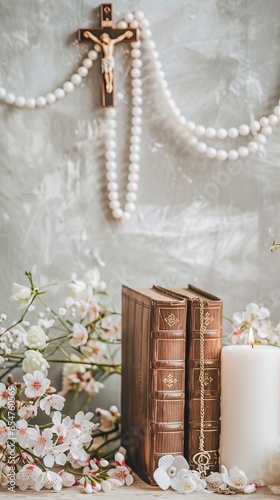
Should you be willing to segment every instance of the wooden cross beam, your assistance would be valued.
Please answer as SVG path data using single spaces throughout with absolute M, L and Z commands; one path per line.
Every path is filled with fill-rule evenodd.
M 103 77 L 102 86 L 102 107 L 114 107 L 114 69 L 115 65 L 114 50 L 114 46 L 121 41 L 127 41 L 132 42 L 138 40 L 138 30 L 130 28 L 124 29 L 114 28 L 113 26 L 112 3 L 108 3 L 104 4 L 101 4 L 101 28 L 85 29 L 78 29 L 78 42 L 94 42 L 101 46 L 102 51 L 101 68 Z

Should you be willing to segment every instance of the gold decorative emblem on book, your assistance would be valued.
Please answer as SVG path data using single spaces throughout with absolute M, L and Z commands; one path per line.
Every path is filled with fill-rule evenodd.
M 204 385 L 205 386 L 206 386 L 213 381 L 213 378 L 207 374 L 202 377 L 202 376 L 199 377 L 199 381 L 203 383 Z
M 214 319 L 210 314 L 208 311 L 204 316 L 203 318 L 204 324 L 207 327 Z
M 165 318 L 164 319 L 165 322 L 171 327 L 175 326 L 179 321 L 179 320 L 173 313 L 171 314 Z
M 170 389 L 176 382 L 177 384 L 177 379 L 172 376 L 174 375 L 170 374 L 165 378 L 164 377 L 163 381 Z

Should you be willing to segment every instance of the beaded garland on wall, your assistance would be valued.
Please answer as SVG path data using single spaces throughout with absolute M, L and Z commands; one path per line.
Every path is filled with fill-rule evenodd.
M 113 45 L 126 38 L 136 40 L 135 33 L 139 36 L 139 40 L 130 42 L 131 49 L 130 53 L 132 60 L 130 73 L 131 77 L 131 94 L 132 100 L 130 141 L 128 163 L 128 172 L 125 201 L 121 203 L 118 181 L 116 150 L 116 130 L 117 126 L 116 111 L 113 107 L 107 107 L 104 111 L 104 131 L 106 175 L 109 206 L 113 217 L 124 222 L 129 220 L 136 207 L 140 165 L 143 93 L 142 88 L 142 48 L 147 52 L 154 75 L 171 117 L 170 123 L 176 130 L 176 134 L 198 153 L 204 155 L 210 159 L 235 161 L 240 158 L 247 158 L 250 154 L 257 153 L 280 120 L 280 104 L 276 105 L 272 113 L 268 116 L 263 116 L 258 120 L 254 120 L 247 124 L 241 124 L 237 127 L 223 128 L 206 127 L 188 120 L 184 117 L 173 99 L 166 80 L 155 44 L 153 40 L 149 22 L 141 11 L 137 11 L 133 14 L 128 12 L 117 25 L 116 31 L 123 32 L 118 39 L 108 36 L 102 38 L 106 29 L 106 20 L 102 25 L 103 35 L 95 40 L 92 36 L 86 35 L 92 31 L 83 30 L 85 37 L 96 43 L 94 47 L 89 50 L 81 65 L 68 81 L 64 82 L 60 87 L 49 93 L 35 98 L 16 96 L 1 86 L 0 91 L 0 100 L 6 104 L 28 109 L 44 108 L 55 103 L 74 91 L 87 76 L 94 63 L 99 59 L 99 54 L 102 53 L 101 66 L 103 77 L 103 85 L 107 83 L 105 90 L 108 96 L 113 90 L 113 80 L 114 60 Z M 235 149 L 216 148 L 210 140 L 217 140 L 224 141 L 228 139 L 235 140 L 241 136 L 246 140 L 245 144 Z M 112 22 L 107 29 L 110 35 L 112 31 Z M 107 48 L 108 37 L 112 47 Z M 107 8 L 110 4 L 102 4 Z M 107 106 L 113 106 L 113 102 Z

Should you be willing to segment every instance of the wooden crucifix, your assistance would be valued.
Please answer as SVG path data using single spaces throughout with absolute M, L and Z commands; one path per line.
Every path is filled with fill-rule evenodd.
M 121 41 L 127 41 L 132 42 L 138 40 L 138 33 L 137 29 L 127 28 L 128 29 L 113 28 L 112 3 L 108 3 L 100 5 L 101 13 L 101 28 L 85 29 L 78 29 L 78 42 L 92 42 L 96 43 L 101 47 L 102 51 L 101 68 L 103 77 L 102 86 L 102 106 L 107 107 L 114 107 L 114 69 L 115 65 L 114 52 L 114 46 Z

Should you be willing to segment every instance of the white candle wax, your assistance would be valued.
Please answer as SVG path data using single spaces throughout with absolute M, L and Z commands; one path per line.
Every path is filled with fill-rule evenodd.
M 238 345 L 236 346 L 227 346 L 222 349 L 221 390 L 221 430 L 220 465 L 224 465 L 229 469 L 236 466 L 244 471 L 250 482 L 255 482 L 259 485 L 265 485 L 280 482 L 280 454 L 278 450 L 278 439 L 280 435 L 280 349 L 271 346 L 257 345 L 253 348 L 249 345 Z

